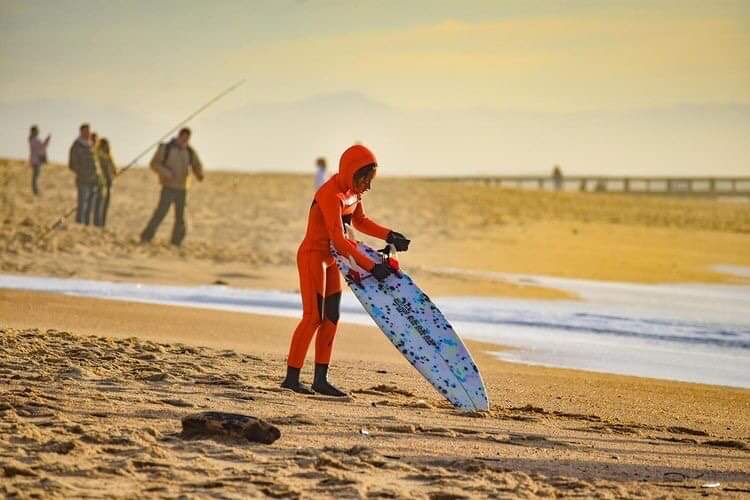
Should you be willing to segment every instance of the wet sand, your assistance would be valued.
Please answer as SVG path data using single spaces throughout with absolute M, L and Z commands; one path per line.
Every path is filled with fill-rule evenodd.
M 700 496 L 706 483 L 720 481 L 723 493 L 741 495 L 750 492 L 750 425 L 745 417 L 750 409 L 750 391 L 503 363 L 486 353 L 497 347 L 469 342 L 486 380 L 494 409 L 484 416 L 462 416 L 425 383 L 377 329 L 344 324 L 340 329 L 332 378 L 353 393 L 349 401 L 300 396 L 277 388 L 294 319 L 3 290 L 0 294 L 0 317 L 8 318 L 0 335 L 0 380 L 4 388 L 0 447 L 5 489 L 73 497 L 84 492 L 107 497 L 113 485 L 138 495 L 275 496 L 370 496 L 431 498 L 450 493 L 459 497 L 598 495 L 613 497 L 645 495 Z M 204 410 L 237 412 L 260 417 L 278 426 L 283 437 L 271 446 L 224 440 L 185 441 L 179 437 L 181 416 Z M 309 366 L 302 377 L 310 381 Z

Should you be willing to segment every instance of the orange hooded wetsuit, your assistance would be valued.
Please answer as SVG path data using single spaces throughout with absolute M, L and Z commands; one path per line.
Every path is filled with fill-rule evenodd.
M 353 191 L 353 178 L 357 170 L 368 165 L 376 165 L 376 160 L 371 151 L 360 145 L 355 145 L 346 150 L 341 156 L 338 173 L 331 177 L 316 193 L 309 212 L 306 234 L 298 250 L 297 259 L 303 308 L 303 316 L 292 337 L 288 358 L 288 367 L 301 368 L 313 336 L 317 332 L 315 355 L 316 364 L 329 364 L 339 316 L 339 307 L 342 289 L 340 275 L 329 249 L 331 242 L 339 253 L 353 258 L 362 269 L 371 270 L 375 263 L 360 251 L 346 238 L 344 224 L 353 224 L 354 228 L 366 234 L 385 240 L 391 230 L 375 223 L 366 216 L 362 205 L 361 196 Z

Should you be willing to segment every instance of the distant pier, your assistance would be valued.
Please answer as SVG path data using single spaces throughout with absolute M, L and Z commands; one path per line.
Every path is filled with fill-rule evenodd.
M 452 177 L 436 179 L 434 180 L 447 180 L 501 187 L 508 187 L 557 191 L 603 192 L 633 194 L 701 196 L 750 196 L 750 177 L 717 177 L 641 176 L 565 176 L 561 178 L 550 176 L 509 175 L 501 176 Z

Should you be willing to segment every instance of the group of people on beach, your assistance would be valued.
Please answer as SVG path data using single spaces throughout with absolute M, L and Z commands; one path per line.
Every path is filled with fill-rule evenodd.
M 118 172 L 112 157 L 109 141 L 103 137 L 99 138 L 97 134 L 91 131 L 89 124 L 84 123 L 79 128 L 79 134 L 70 147 L 68 167 L 75 175 L 75 182 L 77 190 L 77 203 L 75 217 L 75 221 L 80 224 L 87 225 L 91 223 L 99 227 L 105 227 L 110 201 L 113 181 Z
M 291 339 L 287 363 L 287 373 L 280 386 L 302 394 L 316 393 L 337 397 L 348 395 L 328 381 L 328 369 L 337 327 L 342 289 L 340 275 L 331 252 L 332 247 L 381 282 L 394 272 L 385 262 L 376 262 L 359 250 L 350 235 L 352 227 L 366 234 L 386 241 L 400 251 L 408 250 L 410 241 L 403 234 L 381 225 L 368 218 L 363 208 L 362 197 L 369 190 L 377 172 L 378 163 L 372 151 L 360 144 L 355 144 L 344 151 L 340 158 L 338 173 L 327 178 L 325 158 L 316 160 L 315 192 L 309 212 L 306 233 L 298 249 L 297 258 L 303 313 Z M 170 241 L 174 245 L 180 246 L 186 235 L 185 212 L 187 193 L 192 175 L 199 181 L 204 181 L 203 167 L 196 152 L 189 144 L 191 133 L 190 128 L 182 128 L 171 141 L 159 145 L 149 165 L 158 176 L 161 188 L 158 204 L 140 237 L 142 243 L 150 242 L 171 206 L 175 206 L 175 221 Z M 77 190 L 76 223 L 105 226 L 113 181 L 118 174 L 107 138 L 96 138 L 88 123 L 79 127 L 79 135 L 70 147 L 68 168 L 74 173 Z M 37 195 L 39 171 L 46 160 L 46 149 L 51 139 L 40 140 L 38 127 L 33 126 L 29 140 L 33 190 Z M 316 336 L 314 381 L 308 388 L 300 379 L 300 373 L 312 338 Z
M 161 188 L 158 204 L 146 226 L 140 234 L 140 241 L 146 243 L 152 240 L 171 206 L 174 205 L 175 219 L 170 242 L 179 247 L 185 238 L 187 229 L 185 217 L 185 210 L 191 175 L 200 181 L 204 179 L 203 166 L 196 152 L 189 143 L 192 131 L 184 126 L 173 139 L 159 146 L 150 162 L 150 167 L 158 176 Z M 68 167 L 74 173 L 77 192 L 77 202 L 75 214 L 75 223 L 105 227 L 112 193 L 113 182 L 118 173 L 112 154 L 109 140 L 92 131 L 88 122 L 79 126 L 79 134 L 70 147 Z M 47 162 L 47 149 L 50 143 L 51 135 L 42 140 L 37 125 L 32 125 L 29 135 L 29 165 L 32 169 L 31 180 L 33 195 L 40 196 L 39 180 L 43 165 Z M 314 187 L 316 191 L 328 180 L 326 158 L 320 157 L 316 161 Z
M 75 182 L 77 190 L 76 222 L 85 225 L 93 224 L 100 227 L 105 227 L 109 207 L 113 180 L 117 174 L 117 169 L 112 156 L 108 139 L 103 137 L 99 138 L 96 133 L 92 132 L 89 124 L 82 124 L 79 128 L 79 134 L 70 147 L 68 167 L 75 175 Z M 51 140 L 50 133 L 43 141 L 40 137 L 38 125 L 34 125 L 30 128 L 29 139 L 29 164 L 32 170 L 32 191 L 35 196 L 40 196 L 39 181 L 42 168 L 47 162 L 47 149 Z
M 68 167 L 75 175 L 76 199 L 75 222 L 83 225 L 106 226 L 114 179 L 119 173 L 114 161 L 108 139 L 97 135 L 88 123 L 80 124 L 78 136 L 69 148 Z M 150 163 L 151 169 L 157 173 L 162 188 L 158 204 L 146 226 L 140 235 L 140 240 L 145 243 L 151 241 L 171 206 L 175 205 L 175 222 L 170 243 L 180 246 L 186 235 L 185 210 L 187 193 L 191 173 L 200 181 L 204 179 L 203 168 L 197 153 L 189 144 L 191 130 L 183 127 L 175 138 L 164 144 L 160 144 Z M 47 162 L 47 149 L 50 143 L 51 135 L 41 140 L 38 126 L 32 125 L 29 136 L 29 164 L 32 170 L 32 191 L 35 196 L 40 196 L 39 179 L 43 165 Z

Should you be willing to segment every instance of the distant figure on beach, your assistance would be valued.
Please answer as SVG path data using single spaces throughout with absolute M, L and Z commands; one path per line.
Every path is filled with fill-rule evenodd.
M 555 190 L 558 191 L 562 190 L 563 186 L 563 174 L 561 168 L 556 164 L 552 172 L 552 177 Z
M 98 173 L 98 168 L 91 141 L 90 126 L 84 123 L 79 127 L 79 136 L 73 143 L 69 152 L 69 169 L 74 172 L 76 177 L 77 197 L 76 222 L 87 226 L 90 222 L 98 194 L 100 180 Z
M 95 132 L 90 132 L 90 141 L 91 145 L 95 152 L 98 142 L 98 134 Z
M 113 160 L 110 147 L 109 142 L 106 138 L 102 137 L 98 142 L 95 148 L 95 153 L 100 171 L 100 179 L 99 194 L 96 198 L 94 224 L 100 227 L 105 227 L 112 188 L 113 179 L 117 174 L 117 170 Z
M 32 191 L 34 195 L 39 195 L 38 180 L 42 167 L 47 161 L 47 148 L 51 140 L 51 136 L 49 133 L 43 142 L 39 137 L 39 128 L 34 124 L 30 129 L 30 133 L 28 139 L 30 151 L 29 154 L 29 164 L 32 169 Z
M 361 268 L 368 270 L 377 280 L 384 280 L 393 270 L 385 263 L 376 263 L 359 250 L 346 236 L 346 227 L 350 224 L 363 233 L 393 243 L 400 252 L 408 249 L 409 241 L 401 234 L 377 224 L 366 216 L 361 202 L 363 194 L 368 191 L 376 174 L 377 162 L 372 152 L 364 146 L 356 145 L 347 149 L 340 158 L 338 173 L 332 176 L 315 194 L 309 212 L 306 234 L 297 252 L 297 260 L 303 309 L 303 315 L 294 332 L 289 349 L 286 377 L 280 386 L 302 394 L 318 393 L 329 396 L 342 397 L 348 395 L 329 383 L 327 376 L 337 326 L 342 289 L 339 271 L 330 252 L 331 243 L 342 255 L 354 259 Z M 314 379 L 311 389 L 300 383 L 300 372 L 313 337 L 316 337 Z
M 316 161 L 316 168 L 317 168 L 315 176 L 314 191 L 316 191 L 324 184 L 327 179 L 327 163 L 325 157 L 319 157 Z
M 158 204 L 150 220 L 140 236 L 141 242 L 148 242 L 152 240 L 160 224 L 166 215 L 171 205 L 175 204 L 175 220 L 171 238 L 171 244 L 180 246 L 186 234 L 185 213 L 186 197 L 190 182 L 190 172 L 202 183 L 204 177 L 202 165 L 196 153 L 189 144 L 191 133 L 190 128 L 182 128 L 176 137 L 167 143 L 160 145 L 150 163 L 151 169 L 158 174 L 162 188 Z

